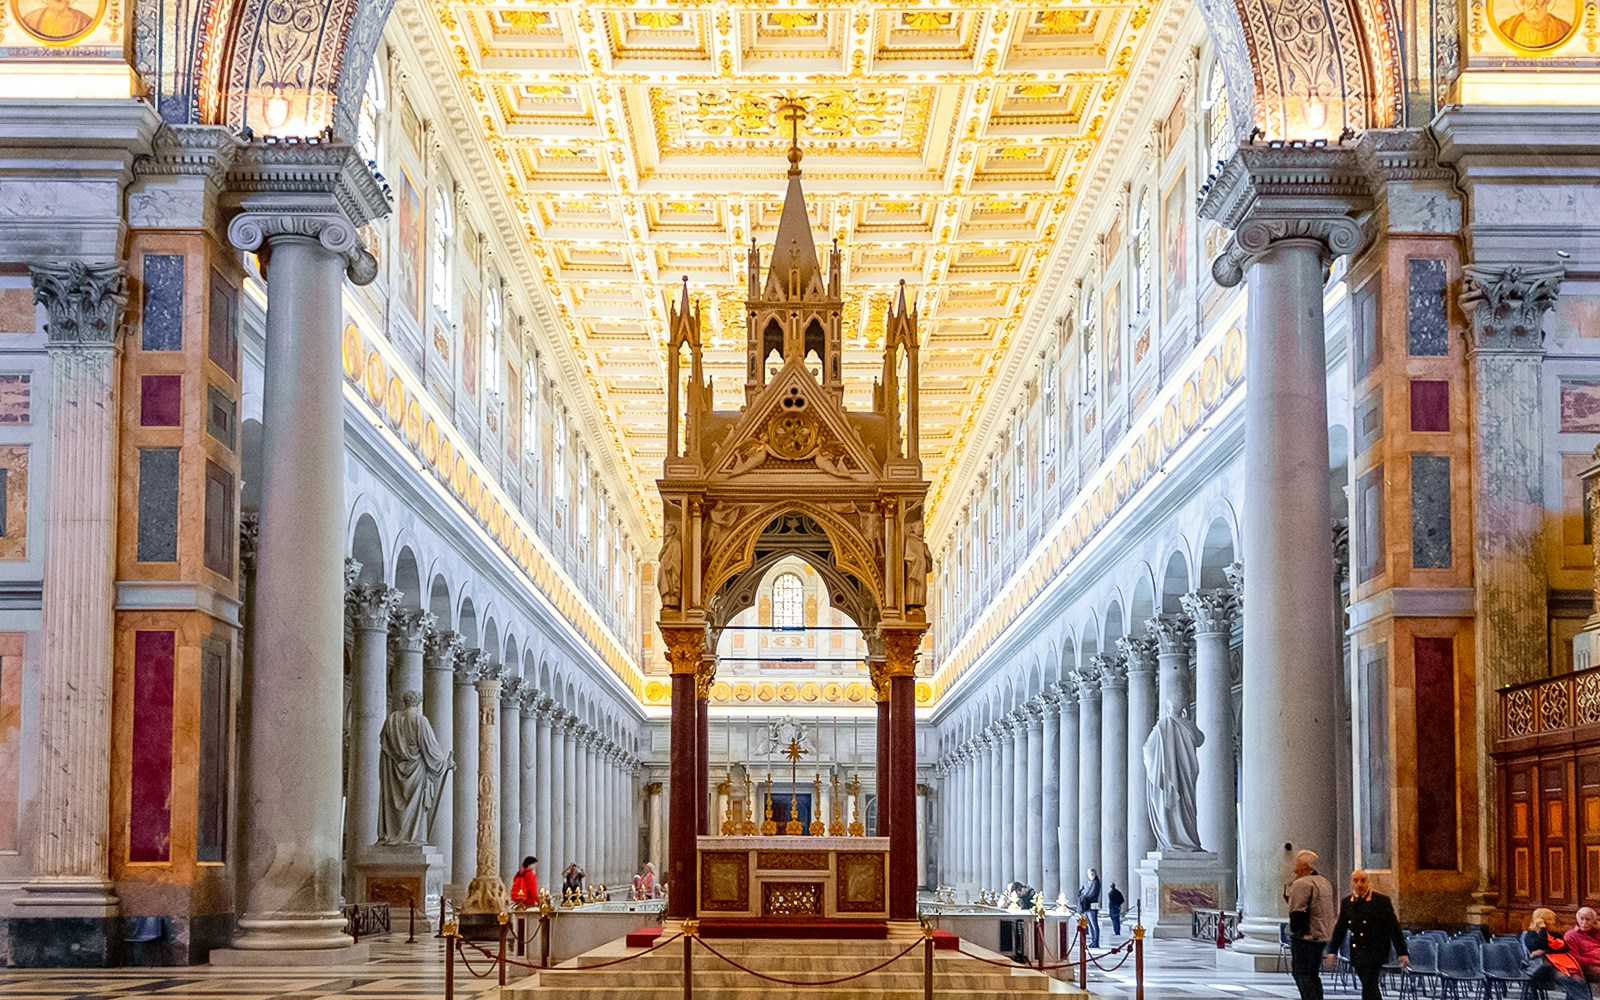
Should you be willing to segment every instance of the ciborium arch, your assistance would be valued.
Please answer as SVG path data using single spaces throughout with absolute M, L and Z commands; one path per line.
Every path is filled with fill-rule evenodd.
M 707 698 L 716 672 L 716 642 L 735 614 L 757 601 L 756 590 L 770 566 L 784 556 L 798 556 L 828 583 L 831 600 L 862 629 L 880 712 L 878 778 L 882 834 L 889 838 L 888 911 L 891 919 L 915 919 L 916 872 L 914 695 L 917 652 L 927 629 L 925 609 L 930 558 L 924 532 L 928 488 L 918 450 L 918 312 L 903 283 L 884 316 L 882 365 L 869 410 L 844 406 L 842 255 L 836 242 L 826 262 L 819 260 L 801 189 L 798 127 L 791 128 L 787 190 L 767 268 L 753 239 L 747 261 L 744 400 L 739 410 L 714 410 L 716 392 L 704 375 L 702 317 L 687 280 L 669 315 L 667 449 L 658 488 L 662 504 L 662 545 L 658 562 L 659 625 L 672 675 L 669 917 L 698 917 L 697 835 L 707 835 Z M 793 102 L 779 110 L 793 118 Z

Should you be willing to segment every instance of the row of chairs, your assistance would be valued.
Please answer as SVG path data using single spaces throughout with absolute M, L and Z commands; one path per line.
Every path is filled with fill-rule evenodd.
M 1517 1000 L 1537 1000 L 1538 989 L 1532 986 L 1526 967 L 1528 954 L 1518 935 L 1504 935 L 1487 939 L 1479 929 L 1450 933 L 1440 930 L 1406 932 L 1409 963 L 1403 970 L 1392 952 L 1383 974 L 1403 1000 L 1427 996 L 1443 1000 L 1510 1000 L 1510 989 L 1515 986 Z M 1342 943 L 1335 962 L 1336 987 L 1343 991 L 1359 991 L 1349 959 L 1349 938 Z M 1287 955 L 1287 925 L 1280 934 Z

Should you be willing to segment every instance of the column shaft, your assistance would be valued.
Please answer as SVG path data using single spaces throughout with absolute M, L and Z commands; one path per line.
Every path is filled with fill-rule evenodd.
M 1198 750 L 1199 770 L 1196 797 L 1198 830 L 1203 848 L 1217 854 L 1223 866 L 1231 872 L 1237 865 L 1235 757 L 1234 753 L 1235 727 L 1232 699 L 1232 670 L 1228 655 L 1237 600 L 1231 589 L 1192 593 L 1184 597 L 1184 605 L 1195 622 L 1195 721 L 1205 738 Z M 1224 879 L 1224 890 L 1231 898 L 1235 879 Z M 1225 908 L 1232 907 L 1233 898 L 1221 900 Z
M 1060 853 L 1060 772 L 1058 768 L 1060 731 L 1059 700 L 1053 690 L 1047 690 L 1042 706 L 1042 745 L 1036 757 L 1043 770 L 1040 847 L 1042 856 L 1041 878 L 1036 885 L 1040 892 L 1048 894 L 1058 890 L 1061 884 Z
M 476 839 L 477 869 L 469 887 L 463 913 L 502 913 L 510 907 L 506 887 L 500 876 L 498 807 L 502 777 L 500 751 L 503 742 L 516 742 L 513 735 L 503 740 L 500 725 L 500 665 L 492 663 L 475 685 L 478 701 L 478 754 L 479 762 L 476 810 Z
M 537 803 L 535 817 L 537 832 L 533 853 L 539 858 L 538 869 L 540 889 L 555 891 L 560 868 L 552 840 L 552 815 L 554 807 L 562 800 L 555 796 L 553 784 L 557 773 L 552 768 L 553 752 L 552 729 L 555 721 L 552 716 L 553 702 L 544 698 L 539 705 L 536 717 L 537 730 L 536 769 L 536 795 Z
M 1139 865 L 1147 854 L 1157 848 L 1148 812 L 1147 776 L 1143 760 L 1144 744 L 1155 724 L 1157 701 L 1154 639 L 1142 635 L 1136 639 L 1124 640 L 1123 649 L 1128 659 L 1128 727 L 1127 731 L 1128 797 L 1126 816 L 1128 836 L 1127 871 L 1129 882 L 1125 894 L 1131 903 L 1143 898 L 1138 876 Z
M 460 637 L 453 632 L 430 632 L 425 649 L 423 682 L 424 714 L 429 721 L 441 746 L 455 749 L 454 725 L 455 721 L 454 698 L 455 664 L 462 647 Z M 434 818 L 432 839 L 444 858 L 443 882 L 452 884 L 456 878 L 454 863 L 454 786 L 460 758 L 456 754 L 457 768 L 447 772 L 440 789 L 438 811 Z
M 1001 729 L 995 728 L 985 749 L 986 762 L 985 773 L 991 776 L 985 787 L 986 806 L 981 815 L 988 827 L 986 840 L 987 850 L 983 851 L 983 867 L 982 882 L 986 888 L 997 889 L 1002 886 L 1003 854 L 1002 842 L 1006 842 L 1004 816 L 1011 811 L 1003 794 L 1004 788 L 1002 774 L 1004 768 L 1002 748 L 1008 741 Z M 980 833 L 985 826 L 979 825 Z
M 1001 720 L 997 748 L 998 771 L 996 775 L 999 792 L 996 812 L 991 814 L 995 821 L 997 863 L 993 877 L 995 887 L 1002 888 L 1016 876 L 1020 859 L 1015 831 L 1019 814 L 1016 786 L 1016 767 L 1015 742 L 1017 726 L 1015 720 L 1008 716 Z
M 453 736 L 452 742 L 456 766 L 452 775 L 452 835 L 451 880 L 463 893 L 477 870 L 476 836 L 478 769 L 478 711 L 475 685 L 483 658 L 482 651 L 471 650 L 462 657 L 455 674 Z
M 915 677 L 908 671 L 893 673 L 890 679 L 891 695 L 890 719 L 891 723 L 890 854 L 890 918 L 894 920 L 912 920 L 916 918 L 917 861 L 915 710 Z
M 1026 826 L 1026 876 L 1028 886 L 1038 888 L 1044 884 L 1044 848 L 1042 820 L 1045 805 L 1043 713 L 1039 705 L 1030 705 L 1026 723 L 1027 799 Z
M 671 751 L 669 788 L 671 796 L 667 826 L 669 870 L 668 916 L 675 919 L 694 918 L 697 914 L 696 834 L 700 807 L 698 803 L 698 708 L 695 688 L 696 676 L 692 670 L 672 674 Z
M 577 809 L 576 802 L 580 795 L 577 779 L 577 719 L 569 713 L 564 721 L 562 733 L 561 798 L 560 812 L 555 817 L 557 837 L 559 848 L 554 865 L 555 879 L 559 882 L 567 865 L 579 861 L 580 846 L 577 842 Z
M 1101 723 L 1100 687 L 1098 673 L 1085 670 L 1079 674 L 1079 786 L 1078 793 L 1079 864 L 1073 878 L 1081 878 L 1088 867 L 1103 868 L 1103 856 L 1100 840 L 1101 805 L 1100 761 Z
M 1100 872 L 1106 892 L 1114 881 L 1125 890 L 1130 886 L 1129 871 L 1126 867 L 1128 854 L 1128 829 L 1126 823 L 1129 779 L 1127 689 L 1125 662 L 1119 654 L 1101 657 L 1101 753 Z
M 1061 785 L 1059 822 L 1060 826 L 1060 882 L 1056 889 L 1067 894 L 1069 902 L 1073 900 L 1082 866 L 1080 862 L 1080 828 L 1078 823 L 1080 787 L 1079 767 L 1080 731 L 1076 675 L 1070 675 L 1061 682 L 1060 708 L 1059 772 Z
M 877 704 L 876 782 L 878 806 L 876 820 L 876 836 L 889 836 L 891 818 L 888 806 L 888 798 L 892 784 L 894 760 L 891 751 L 891 707 L 889 691 L 881 694 Z
M 519 812 L 515 848 L 510 854 L 514 865 L 519 866 L 523 856 L 538 856 L 537 806 L 538 786 L 537 770 L 538 748 L 538 729 L 534 696 L 531 691 L 525 693 L 519 712 L 519 749 L 518 794 Z
M 591 835 L 590 819 L 594 801 L 591 774 L 590 729 L 584 724 L 577 735 L 575 746 L 575 791 L 573 802 L 575 816 L 573 850 L 576 862 L 587 873 L 595 864 L 594 844 Z

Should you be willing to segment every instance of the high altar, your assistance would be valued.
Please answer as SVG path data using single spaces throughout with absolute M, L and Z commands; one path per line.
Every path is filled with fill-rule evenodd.
M 883 366 L 870 411 L 850 411 L 843 406 L 841 253 L 835 243 L 825 268 L 819 261 L 801 189 L 798 126 L 805 111 L 792 103 L 782 109 L 792 126 L 787 189 L 772 254 L 764 275 L 753 237 L 747 263 L 745 394 L 740 411 L 717 411 L 702 369 L 702 321 L 687 284 L 672 310 L 668 365 L 668 443 L 662 479 L 663 539 L 659 560 L 660 624 L 672 673 L 668 916 L 870 916 L 909 920 L 916 916 L 914 680 L 917 651 L 927 627 L 924 609 L 930 560 L 923 524 L 927 484 L 918 453 L 918 311 L 907 304 L 904 285 L 885 315 Z M 866 638 L 878 710 L 879 827 L 875 838 L 711 837 L 707 809 L 707 695 L 715 676 L 717 639 L 734 615 L 755 603 L 757 585 L 771 565 L 784 557 L 802 558 L 822 576 L 837 608 L 852 618 Z

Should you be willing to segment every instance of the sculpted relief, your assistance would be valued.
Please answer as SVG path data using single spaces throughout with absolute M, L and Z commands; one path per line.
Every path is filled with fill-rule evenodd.
M 1580 18 L 1579 0 L 1491 0 L 1489 17 L 1497 35 L 1511 47 L 1531 54 L 1552 50 L 1568 40 L 1575 31 Z
M 106 12 L 106 0 L 11 0 L 10 7 L 18 23 L 27 34 L 47 45 L 64 46 L 73 44 L 83 39 L 97 27 Z

